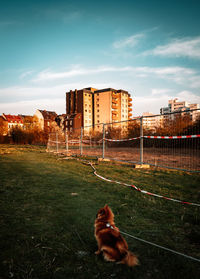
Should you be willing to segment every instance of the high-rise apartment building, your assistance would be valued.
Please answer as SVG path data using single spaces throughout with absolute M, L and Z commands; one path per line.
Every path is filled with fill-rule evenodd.
M 195 121 L 200 114 L 200 111 L 196 109 L 199 109 L 199 104 L 190 104 L 190 103 L 185 101 L 179 102 L 176 101 L 178 100 L 176 97 L 175 99 L 169 100 L 168 103 L 168 107 L 164 107 L 160 109 L 160 114 L 165 114 L 173 112 L 182 112 L 182 115 L 190 114 L 192 122 L 193 121 Z M 174 115 L 171 115 L 170 117 L 167 115 L 166 115 L 162 117 L 164 117 L 164 119 L 173 119 L 174 117 Z M 195 111 L 192 111 L 193 110 Z
M 77 128 L 91 126 L 98 130 L 98 126 L 102 123 L 110 123 L 123 121 L 131 119 L 132 113 L 132 106 L 130 94 L 126 91 L 109 88 L 99 90 L 94 88 L 89 87 L 84 89 L 71 91 L 66 93 L 66 128 L 69 130 L 73 128 Z M 126 124 L 123 125 L 126 126 Z

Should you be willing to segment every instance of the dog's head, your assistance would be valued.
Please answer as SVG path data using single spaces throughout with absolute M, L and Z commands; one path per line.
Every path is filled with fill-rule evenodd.
M 114 215 L 112 211 L 108 205 L 105 205 L 104 207 L 98 210 L 97 217 L 96 215 L 97 220 L 102 221 L 113 222 L 114 220 Z

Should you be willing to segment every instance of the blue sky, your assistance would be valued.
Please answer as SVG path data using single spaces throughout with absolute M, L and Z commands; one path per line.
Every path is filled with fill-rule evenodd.
M 144 0 L 128 0 L 102 1 L 75 0 L 71 1 L 53 0 L 6 1 L 0 0 L 0 39 L 0 113 L 23 114 L 34 114 L 37 109 L 53 110 L 59 113 L 65 113 L 65 91 L 79 89 L 90 86 L 101 89 L 107 87 L 127 90 L 131 93 L 133 100 L 133 115 L 136 116 L 148 111 L 158 114 L 160 107 L 167 106 L 168 99 L 177 98 L 194 103 L 200 103 L 200 0 L 176 0 L 172 1 Z

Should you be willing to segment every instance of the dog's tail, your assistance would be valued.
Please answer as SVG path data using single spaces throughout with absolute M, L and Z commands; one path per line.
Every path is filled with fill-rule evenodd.
M 135 255 L 131 252 L 129 251 L 128 250 L 126 255 L 121 262 L 122 263 L 123 263 L 131 267 L 135 266 L 139 264 L 139 261 L 136 255 Z

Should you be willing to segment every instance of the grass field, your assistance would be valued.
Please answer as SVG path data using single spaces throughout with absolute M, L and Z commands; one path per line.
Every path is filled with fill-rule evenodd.
M 108 203 L 115 214 L 116 225 L 122 230 L 130 234 L 200 259 L 200 207 L 177 204 L 173 202 L 144 195 L 132 189 L 112 183 L 105 182 L 95 177 L 90 166 L 85 165 L 76 160 L 66 160 L 54 155 L 46 153 L 43 147 L 0 145 L 0 250 L 0 278 L 88 278 L 135 278 L 139 279 L 150 278 L 200 278 L 200 263 L 151 246 L 128 237 L 125 237 L 129 245 L 129 249 L 138 255 L 140 262 L 138 267 L 133 268 L 104 261 L 102 256 L 96 256 L 94 253 L 97 247 L 94 235 L 94 220 L 98 209 Z M 117 165 L 103 162 L 95 166 L 98 173 L 106 177 L 132 184 L 148 191 L 182 200 L 200 203 L 200 175 L 181 172 L 154 169 L 146 170 L 137 170 L 124 165 Z

